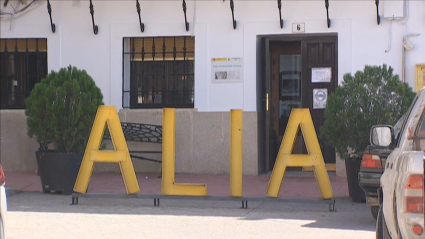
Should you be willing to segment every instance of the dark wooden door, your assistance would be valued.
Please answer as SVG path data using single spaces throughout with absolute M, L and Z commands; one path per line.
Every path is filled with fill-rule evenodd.
M 270 74 L 271 76 L 270 68 L 271 70 L 270 57 L 270 42 L 269 38 L 263 38 L 261 44 L 262 42 L 262 79 L 263 77 L 262 84 L 262 96 L 261 94 L 262 100 L 261 109 L 263 113 L 264 119 L 263 117 L 265 128 L 264 132 L 265 140 L 264 151 L 265 159 L 265 163 L 264 167 L 265 171 L 270 171 L 274 165 L 271 165 L 269 160 L 272 156 L 272 148 L 270 147 L 271 143 L 270 141 L 271 137 L 271 127 L 270 122 L 271 124 L 270 105 L 270 97 L 271 85 L 270 83 L 271 79 Z
M 337 49 L 337 36 L 323 36 L 313 39 L 307 39 L 302 41 L 302 81 L 303 85 L 302 90 L 302 101 L 303 108 L 309 108 L 311 113 L 316 132 L 318 136 L 320 135 L 320 128 L 323 124 L 324 120 L 324 106 L 327 96 L 328 95 L 335 90 L 338 84 L 338 73 L 337 66 L 338 62 L 337 57 L 338 54 Z M 319 142 L 326 165 L 327 164 L 335 164 L 335 152 L 332 147 L 319 137 Z
M 327 95 L 334 91 L 338 83 L 337 74 L 337 35 L 328 35 L 317 34 L 313 35 L 284 36 L 278 37 L 274 36 L 262 38 L 262 98 L 261 107 L 264 123 L 264 155 L 265 161 L 264 168 L 266 172 L 273 169 L 279 147 L 285 131 L 291 108 L 306 108 L 310 110 L 317 135 L 320 136 L 320 128 L 323 124 L 324 118 L 324 106 Z M 334 165 L 327 168 L 334 171 L 335 161 L 335 150 L 319 137 L 319 143 L 327 166 Z M 301 132 L 299 132 L 293 150 L 292 154 L 306 154 L 307 152 Z

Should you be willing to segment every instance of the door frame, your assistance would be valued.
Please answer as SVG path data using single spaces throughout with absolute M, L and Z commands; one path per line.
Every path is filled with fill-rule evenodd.
M 258 69 L 261 69 L 261 74 L 258 75 L 257 85 L 261 87 L 259 91 L 258 104 L 261 106 L 257 108 L 260 110 L 259 115 L 260 120 L 258 127 L 261 136 L 266 138 L 260 138 L 258 143 L 259 147 L 259 168 L 267 172 L 272 170 L 274 165 L 270 165 L 270 159 L 271 151 L 270 153 L 271 119 L 271 115 L 269 111 L 269 104 L 270 106 L 269 98 L 271 91 L 271 63 L 270 59 L 271 55 L 270 48 L 270 42 L 290 42 L 299 41 L 301 42 L 309 40 L 319 40 L 322 38 L 336 37 L 336 42 L 335 53 L 338 57 L 338 33 L 315 33 L 313 34 L 291 34 L 269 35 L 258 35 L 257 38 L 260 44 L 259 48 L 260 52 L 259 65 Z M 339 85 L 338 74 L 338 60 L 337 60 L 335 72 L 335 77 L 338 85 Z M 303 58 L 301 62 L 305 62 Z

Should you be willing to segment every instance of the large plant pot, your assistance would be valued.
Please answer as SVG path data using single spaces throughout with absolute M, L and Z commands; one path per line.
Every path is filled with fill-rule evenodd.
M 42 186 L 42 191 L 45 193 L 54 193 L 68 195 L 73 193 L 73 189 L 80 166 L 83 158 L 83 154 L 69 153 L 60 153 L 49 151 L 37 151 L 36 155 L 38 167 L 38 173 L 40 177 Z
M 349 192 L 349 196 L 352 200 L 354 202 L 364 203 L 366 200 L 365 194 L 364 192 L 359 185 L 358 176 L 360 169 L 361 162 L 361 158 L 356 158 L 354 159 L 349 159 L 345 160 L 346 172 L 347 176 L 347 180 Z

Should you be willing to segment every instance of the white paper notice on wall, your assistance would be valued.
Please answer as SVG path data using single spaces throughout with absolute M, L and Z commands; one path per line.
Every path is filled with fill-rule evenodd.
M 313 109 L 322 109 L 326 108 L 326 104 L 327 100 L 328 92 L 326 88 L 322 89 L 313 89 Z
M 331 82 L 332 72 L 332 68 L 330 67 L 323 67 L 317 68 L 313 67 L 311 73 L 311 82 L 314 83 L 326 83 Z
M 242 73 L 243 67 L 242 62 L 242 58 L 212 58 L 212 63 L 211 67 L 212 77 L 213 82 L 217 83 L 218 82 L 238 82 L 242 81 Z

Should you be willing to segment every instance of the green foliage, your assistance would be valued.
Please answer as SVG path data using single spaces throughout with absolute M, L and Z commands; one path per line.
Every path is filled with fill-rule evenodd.
M 364 71 L 357 71 L 353 77 L 350 73 L 344 75 L 342 85 L 338 86 L 335 91 L 329 95 L 326 108 L 324 113 L 325 119 L 321 131 L 320 136 L 326 139 L 329 144 L 334 147 L 341 159 L 360 158 L 364 150 L 369 143 L 370 128 L 374 125 L 381 124 L 387 124 L 394 125 L 396 122 L 407 110 L 416 95 L 406 83 L 402 83 L 397 75 L 393 75 L 393 68 L 384 66 L 365 66 Z
M 48 144 L 53 142 L 55 146 L 55 151 L 71 153 L 83 153 L 85 149 L 98 106 L 103 104 L 103 96 L 100 90 L 95 84 L 94 80 L 89 76 L 85 70 L 80 70 L 75 67 L 70 66 L 66 68 L 62 68 L 57 72 L 52 71 L 41 82 L 36 84 L 29 96 L 25 101 L 26 107 L 28 134 L 31 138 L 35 137 L 42 149 L 47 149 Z

